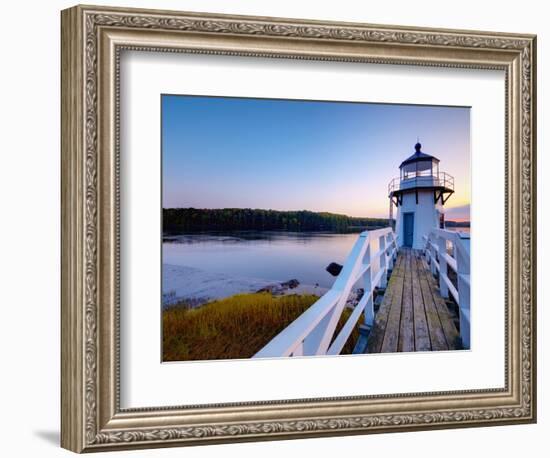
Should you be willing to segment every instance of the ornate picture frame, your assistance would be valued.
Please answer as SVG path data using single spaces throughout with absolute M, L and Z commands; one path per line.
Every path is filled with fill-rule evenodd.
M 62 11 L 62 330 L 62 409 L 61 442 L 64 448 L 79 452 L 297 438 L 536 422 L 536 36 L 528 35 L 344 23 L 85 6 L 78 6 Z M 204 54 L 497 70 L 505 71 L 506 220 L 505 225 L 505 388 L 489 389 L 294 400 L 131 409 L 120 408 L 119 295 L 119 123 L 120 53 L 125 50 Z

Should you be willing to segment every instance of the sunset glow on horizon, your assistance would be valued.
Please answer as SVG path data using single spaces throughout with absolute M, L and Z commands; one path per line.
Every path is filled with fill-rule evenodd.
M 414 144 L 420 139 L 423 152 L 438 157 L 441 170 L 455 177 L 455 191 L 445 206 L 446 220 L 470 221 L 470 109 L 466 107 L 446 107 L 382 104 L 167 95 L 162 95 L 162 126 L 163 208 L 255 208 L 278 210 L 305 210 L 336 213 L 352 216 L 387 218 L 389 209 L 388 183 L 399 174 L 399 164 L 414 153 Z

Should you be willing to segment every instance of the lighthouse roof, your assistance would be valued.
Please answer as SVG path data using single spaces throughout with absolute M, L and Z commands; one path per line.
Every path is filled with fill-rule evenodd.
M 409 164 L 421 161 L 434 161 L 439 162 L 439 159 L 431 155 L 425 153 L 421 151 L 421 144 L 416 142 L 415 149 L 415 153 L 413 154 L 400 164 L 400 168 L 401 168 Z

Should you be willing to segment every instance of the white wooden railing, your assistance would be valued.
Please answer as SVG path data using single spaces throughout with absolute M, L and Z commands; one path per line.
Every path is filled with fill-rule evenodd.
M 371 328 L 374 321 L 373 299 L 374 287 L 386 287 L 388 269 L 392 269 L 397 256 L 397 246 L 395 234 L 390 227 L 382 229 L 362 232 L 355 243 L 331 289 L 257 353 L 254 358 L 290 356 L 335 355 L 340 353 L 360 318 L 364 315 L 364 324 Z M 364 294 L 335 338 L 334 335 L 350 294 L 354 285 L 362 278 Z
M 470 238 L 469 234 L 439 229 L 433 229 L 428 235 L 424 236 L 425 246 L 424 252 L 426 261 L 433 275 L 439 275 L 439 287 L 441 296 L 447 299 L 451 295 L 459 306 L 460 332 L 464 349 L 470 349 Z M 448 267 L 456 273 L 457 279 L 457 288 L 450 280 L 448 274 Z

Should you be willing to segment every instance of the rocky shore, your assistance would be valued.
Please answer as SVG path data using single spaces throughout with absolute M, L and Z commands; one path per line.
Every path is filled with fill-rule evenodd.
M 301 284 L 296 278 L 285 281 L 272 281 L 255 278 L 243 277 L 233 277 L 225 274 L 213 273 L 190 267 L 177 265 L 163 264 L 162 295 L 162 302 L 163 308 L 167 308 L 183 301 L 194 308 L 208 302 L 237 294 L 248 293 L 268 292 L 274 295 L 307 294 L 322 296 L 329 289 L 314 285 Z

